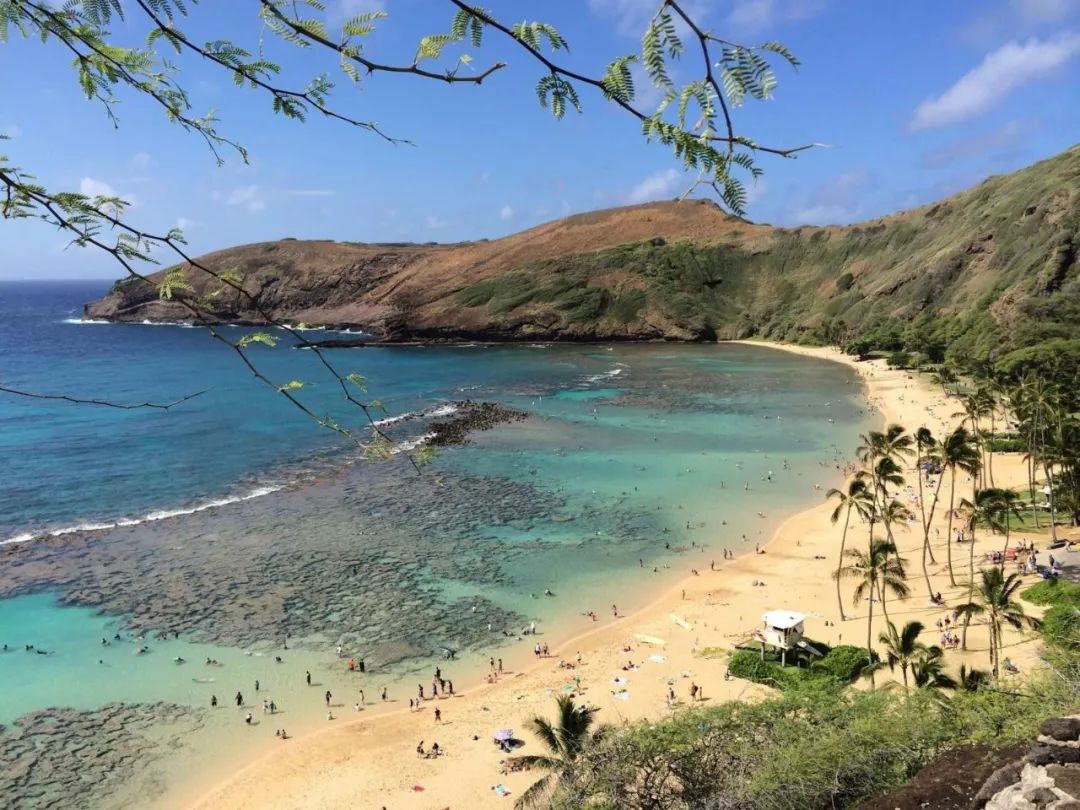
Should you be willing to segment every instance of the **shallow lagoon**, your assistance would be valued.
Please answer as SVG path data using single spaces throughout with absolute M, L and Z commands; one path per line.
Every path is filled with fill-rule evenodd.
M 161 509 L 244 486 L 283 485 L 273 494 L 181 517 L 9 546 L 0 562 L 0 638 L 15 649 L 0 657 L 0 723 L 52 706 L 82 711 L 63 720 L 74 728 L 115 702 L 150 707 L 148 716 L 119 714 L 108 722 L 149 738 L 123 782 L 129 789 L 87 787 L 92 806 L 122 805 L 147 778 L 165 798 L 222 776 L 275 740 L 271 731 L 284 724 L 293 735 L 326 722 L 322 693 L 331 689 L 338 714 L 352 716 L 362 688 L 370 705 L 385 686 L 392 701 L 408 700 L 449 646 L 459 657 L 443 667 L 461 686 L 484 670 L 488 656 L 527 657 L 532 641 L 512 637 L 533 621 L 551 643 L 586 628 L 583 611 L 631 610 L 692 568 L 704 568 L 727 547 L 739 553 L 766 539 L 785 514 L 819 501 L 869 417 L 861 412 L 855 375 L 839 365 L 752 347 L 651 345 L 388 349 L 340 353 L 340 364 L 360 363 L 393 414 L 467 397 L 500 401 L 528 411 L 532 418 L 475 435 L 469 446 L 445 449 L 421 477 L 401 462 L 362 464 L 234 378 L 234 369 L 181 329 L 152 328 L 153 338 L 175 361 L 222 375 L 217 404 L 166 426 L 177 453 L 149 458 L 141 476 L 170 475 L 167 488 L 155 478 L 139 507 Z M 93 415 L 99 453 L 115 491 L 93 486 L 95 517 L 129 515 L 123 489 L 139 476 L 139 456 L 121 458 L 114 441 L 147 425 L 131 415 L 102 421 Z M 33 464 L 51 485 L 62 479 L 65 453 L 84 459 L 85 446 L 68 447 L 62 435 L 81 414 L 67 412 L 51 437 L 38 426 Z M 81 516 L 63 513 L 89 494 L 69 491 L 40 521 L 53 527 Z M 129 743 L 113 737 L 87 743 L 108 762 Z M 367 661 L 366 675 L 349 674 L 336 646 Z M 15 790 L 49 779 L 48 767 L 24 772 Z M 249 728 L 231 698 L 239 689 L 255 715 Z M 67 328 L 99 331 L 114 351 L 122 351 L 110 326 Z M 19 418 L 8 415 L 5 443 L 17 446 Z M 283 711 L 277 718 L 262 717 L 262 700 L 273 698 Z M 396 428 L 404 439 L 423 430 L 422 424 L 407 421 Z M 13 753 L 11 732 L 0 736 L 0 757 Z M 274 363 L 306 363 L 288 352 L 271 356 Z M 24 643 L 51 651 L 46 657 L 23 651 Z M 0 783 L 13 772 L 9 761 L 0 761 Z M 0 490 L 12 502 L 27 485 Z M 135 655 L 141 633 L 150 652 Z M 124 640 L 101 646 L 119 630 Z M 199 476 L 199 457 L 212 474 Z M 403 706 L 397 701 L 364 712 Z

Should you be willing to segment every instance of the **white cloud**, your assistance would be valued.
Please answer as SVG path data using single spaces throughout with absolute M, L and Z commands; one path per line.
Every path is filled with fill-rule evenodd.
M 627 202 L 633 204 L 665 198 L 673 197 L 682 177 L 681 173 L 674 169 L 668 169 L 651 174 L 638 183 L 629 193 L 626 198 Z
M 425 226 L 427 229 L 434 230 L 443 228 L 447 225 L 446 221 L 441 219 L 438 216 L 430 215 L 425 218 Z
M 500 210 L 499 215 L 500 219 L 504 221 L 510 221 L 514 216 L 514 209 L 509 205 L 504 205 Z
M 807 19 L 815 15 L 824 8 L 827 0 L 735 0 L 727 19 L 729 25 L 743 33 L 757 32 L 779 23 L 794 22 Z
M 746 205 L 751 206 L 760 200 L 768 191 L 769 187 L 765 180 L 760 179 L 750 181 L 745 184 L 746 196 Z
M 251 185 L 234 188 L 225 199 L 226 205 L 243 207 L 250 213 L 254 214 L 263 211 L 266 207 L 266 197 L 258 185 Z
M 197 227 L 198 223 L 190 219 L 183 217 L 178 217 L 175 227 L 183 231 L 189 231 Z
M 329 197 L 335 195 L 335 191 L 330 189 L 294 189 L 287 192 L 289 195 L 299 197 Z
M 870 172 L 864 169 L 854 169 L 842 173 L 819 186 L 804 204 L 792 213 L 792 218 L 796 224 L 834 224 L 851 222 L 859 216 L 864 209 L 866 196 L 874 187 L 874 179 Z
M 83 177 L 80 181 L 79 192 L 88 197 L 117 197 L 125 201 L 129 207 L 134 207 L 138 203 L 135 195 L 128 193 L 120 194 L 109 184 L 91 177 Z
M 384 0 L 332 0 L 327 7 L 327 15 L 329 20 L 335 23 L 340 23 L 359 15 L 372 12 L 385 11 L 386 4 Z
M 1012 5 L 1018 15 L 1023 19 L 1034 22 L 1057 21 L 1064 19 L 1077 10 L 1078 6 L 1075 0 L 1012 0 Z
M 987 153 L 1009 150 L 1015 147 L 1026 137 L 1040 128 L 1041 123 L 1034 119 L 1021 119 L 1009 121 L 992 131 L 981 133 L 929 151 L 922 157 L 922 163 L 926 168 L 937 169 L 945 167 L 957 162 L 981 157 Z
M 0 127 L 0 135 L 6 136 L 7 138 L 12 139 L 18 138 L 21 134 L 21 130 L 19 126 L 12 124 Z
M 1048 40 L 1030 39 L 1024 44 L 1013 41 L 988 54 L 980 64 L 965 75 L 938 97 L 926 99 L 916 109 L 909 127 L 913 130 L 920 130 L 956 124 L 979 116 L 1001 101 L 1012 91 L 1034 80 L 1047 76 L 1066 63 L 1080 52 L 1080 35 L 1070 33 Z
M 133 155 L 130 161 L 131 168 L 138 170 L 145 170 L 156 166 L 156 162 L 150 154 L 144 151 L 140 151 Z

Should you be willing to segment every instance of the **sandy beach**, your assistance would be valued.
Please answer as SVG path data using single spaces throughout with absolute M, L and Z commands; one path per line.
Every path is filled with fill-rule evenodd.
M 347 708 L 321 731 L 278 743 L 221 785 L 191 785 L 191 808 L 332 808 L 343 807 L 452 808 L 509 807 L 539 773 L 506 773 L 501 764 L 506 755 L 491 742 L 496 731 L 509 727 L 526 743 L 517 753 L 542 753 L 539 743 L 524 727 L 529 716 L 553 714 L 554 696 L 572 691 L 599 710 L 600 721 L 615 725 L 644 718 L 659 719 L 672 712 L 666 697 L 673 688 L 680 707 L 689 705 L 691 683 L 701 688 L 705 705 L 732 699 L 754 699 L 770 690 L 738 679 L 725 680 L 726 651 L 749 636 L 766 610 L 784 608 L 807 613 L 806 635 L 833 645 L 866 643 L 866 605 L 851 606 L 849 585 L 843 585 L 845 621 L 841 621 L 833 575 L 842 532 L 827 519 L 835 504 L 825 503 L 825 493 L 839 473 L 828 468 L 819 483 L 822 504 L 788 518 L 761 551 L 723 561 L 720 537 L 703 549 L 692 548 L 672 564 L 685 566 L 685 578 L 646 608 L 630 615 L 614 615 L 610 606 L 597 605 L 597 620 L 585 616 L 565 639 L 543 634 L 523 639 L 494 683 L 459 684 L 456 696 L 424 701 L 417 712 L 406 707 L 358 721 Z M 752 343 L 848 364 L 865 380 L 864 398 L 885 423 L 899 422 L 911 431 L 926 425 L 939 437 L 955 423 L 958 404 L 917 374 L 888 369 L 883 361 L 857 362 L 836 350 Z M 939 506 L 932 536 L 937 563 L 929 568 L 933 589 L 944 594 L 946 608 L 929 604 L 919 562 L 922 534 L 917 523 L 894 530 L 903 556 L 908 559 L 911 599 L 893 606 L 889 614 L 898 624 L 916 617 L 928 626 L 923 641 L 936 643 L 934 622 L 966 600 L 967 545 L 953 548 L 959 586 L 950 588 L 945 567 L 945 510 Z M 988 669 L 986 630 L 972 627 L 967 654 L 952 650 L 945 655 L 951 673 L 963 662 Z M 1009 634 L 1006 653 L 1023 670 L 1037 662 L 1038 642 L 1034 635 Z M 994 456 L 995 484 L 1017 486 L 1027 481 L 1020 458 Z M 445 753 L 437 759 L 420 758 L 415 751 L 421 740 L 426 750 L 436 740 Z M 976 555 L 1001 547 L 999 538 L 981 536 Z M 853 522 L 848 542 L 865 543 L 865 527 Z M 899 497 L 909 501 L 917 495 L 915 475 L 909 475 L 909 488 Z M 535 642 L 549 645 L 550 657 L 534 658 Z M 970 481 L 958 481 L 958 497 L 970 494 Z M 496 784 L 507 788 L 509 795 L 495 793 Z M 884 625 L 875 618 L 874 637 Z

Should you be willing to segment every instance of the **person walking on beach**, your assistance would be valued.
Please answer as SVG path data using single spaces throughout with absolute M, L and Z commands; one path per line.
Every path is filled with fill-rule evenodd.
M 328 689 L 325 693 L 325 701 L 327 708 L 328 706 L 329 708 L 332 697 L 331 693 Z
M 424 698 L 424 689 L 422 685 L 418 685 L 418 698 L 421 702 Z
M 258 679 L 256 679 L 254 683 L 254 688 L 257 693 L 260 689 L 260 683 Z
M 312 680 L 310 671 L 306 671 L 305 676 L 306 674 L 306 682 L 308 686 L 311 686 Z
M 382 701 L 386 701 L 388 699 L 387 694 L 387 689 L 388 688 L 384 687 L 381 693 L 381 697 Z
M 442 714 L 440 708 L 436 707 L 434 713 L 434 723 L 440 723 Z
M 359 690 L 360 704 L 362 705 L 366 705 L 364 692 L 361 688 L 361 690 Z
M 503 672 L 503 662 L 501 658 L 499 658 L 498 661 L 498 672 L 501 673 Z
M 212 708 L 216 708 L 218 704 L 218 700 L 216 696 L 217 695 L 212 695 L 211 700 L 211 706 Z
M 237 707 L 242 707 L 244 704 L 244 700 L 241 692 L 238 691 L 236 694 L 235 699 Z

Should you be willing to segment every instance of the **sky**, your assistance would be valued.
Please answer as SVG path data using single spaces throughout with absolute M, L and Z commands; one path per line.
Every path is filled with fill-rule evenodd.
M 334 53 L 298 49 L 265 36 L 254 0 L 201 0 L 181 26 L 196 41 L 224 38 L 266 53 L 282 65 L 281 86 L 300 87 L 324 72 L 336 82 L 330 106 L 415 144 L 394 146 L 365 131 L 316 116 L 301 124 L 273 114 L 266 94 L 234 86 L 230 76 L 201 61 L 174 57 L 197 114 L 216 112 L 219 131 L 249 148 L 249 164 L 229 154 L 220 168 L 198 136 L 182 132 L 147 99 L 120 92 L 118 127 L 81 94 L 67 53 L 34 40 L 0 42 L 0 152 L 50 189 L 117 194 L 131 202 L 127 220 L 152 233 L 180 226 L 196 254 L 237 244 L 287 237 L 364 241 L 451 241 L 499 237 L 570 213 L 676 197 L 691 183 L 665 146 L 645 143 L 636 120 L 588 88 L 580 89 L 584 110 L 557 121 L 537 104 L 534 86 L 543 69 L 514 43 L 490 36 L 465 71 L 507 62 L 481 85 L 448 85 L 405 75 L 375 74 L 356 87 L 339 71 Z M 1080 0 L 687 0 L 700 23 L 716 35 L 748 45 L 779 39 L 803 62 L 798 71 L 778 65 L 779 86 L 768 102 L 751 101 L 734 111 L 736 130 L 767 146 L 822 145 L 793 160 L 761 155 L 764 176 L 749 188 L 748 219 L 779 225 L 849 223 L 924 204 L 1057 153 L 1080 141 Z M 555 25 L 571 45 L 561 64 L 598 77 L 612 58 L 640 50 L 640 34 L 659 0 L 486 0 L 485 5 L 504 21 L 539 20 Z M 115 278 L 123 273 L 106 255 L 68 245 L 63 234 L 42 223 L 0 221 L 0 279 Z M 421 36 L 447 30 L 453 10 L 447 0 L 330 0 L 327 14 L 334 25 L 352 14 L 376 9 L 388 12 L 364 48 L 369 58 L 408 65 Z M 112 28 L 118 41 L 137 45 L 147 30 L 132 16 Z M 698 79 L 702 65 L 692 49 L 673 69 L 676 80 Z M 636 71 L 639 102 L 656 104 L 658 92 Z

